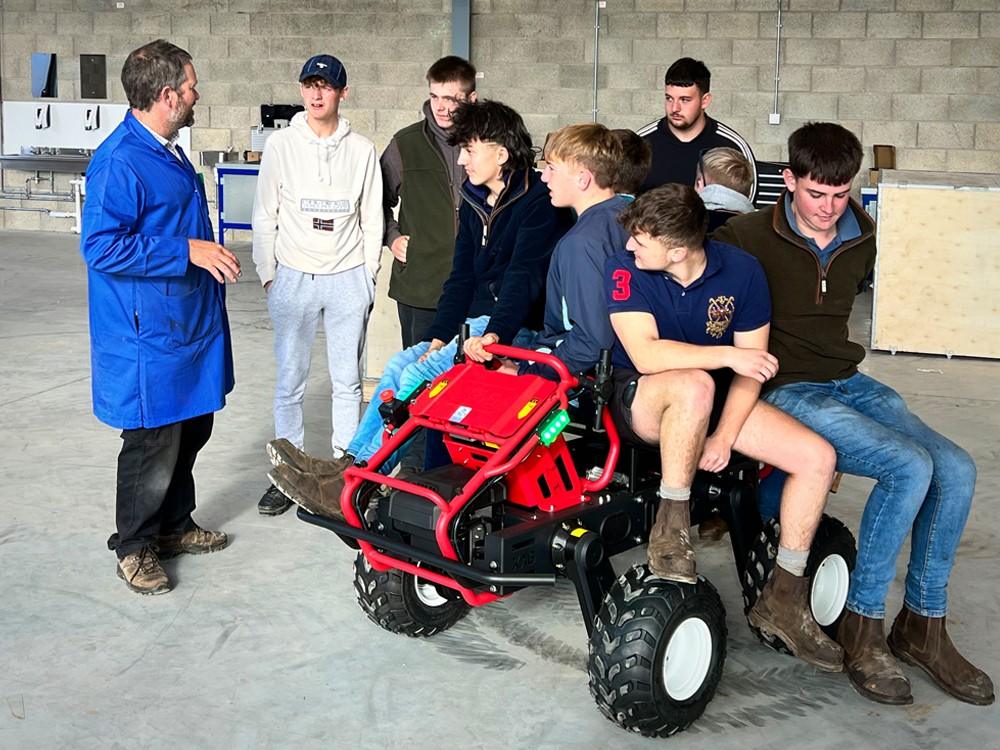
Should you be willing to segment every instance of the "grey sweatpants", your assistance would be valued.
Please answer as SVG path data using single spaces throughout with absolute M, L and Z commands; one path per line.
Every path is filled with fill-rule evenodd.
M 307 274 L 279 265 L 266 299 L 274 331 L 277 372 L 274 405 L 275 437 L 287 439 L 300 448 L 304 448 L 303 399 L 309 372 L 312 347 L 319 321 L 323 320 L 327 350 L 327 360 L 332 389 L 332 447 L 334 456 L 339 456 L 352 439 L 358 424 L 361 401 L 361 358 L 368 315 L 374 298 L 374 285 L 364 265 L 342 272 L 326 275 Z

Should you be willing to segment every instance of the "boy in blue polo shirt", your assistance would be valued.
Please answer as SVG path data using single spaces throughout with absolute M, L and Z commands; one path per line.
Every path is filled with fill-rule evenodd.
M 671 184 L 644 194 L 622 213 L 621 222 L 630 235 L 627 250 L 608 259 L 605 269 L 606 301 L 617 340 L 613 352 L 615 392 L 611 402 L 612 413 L 624 438 L 661 447 L 660 504 L 646 551 L 651 571 L 666 579 L 690 583 L 697 582 L 694 553 L 689 540 L 691 486 L 696 469 L 719 471 L 727 465 L 733 450 L 783 469 L 790 475 L 782 498 L 782 529 L 776 569 L 748 617 L 753 625 L 782 639 L 796 656 L 823 670 L 842 671 L 843 650 L 820 630 L 810 612 L 808 581 L 803 575 L 812 539 L 821 517 L 835 465 L 835 451 L 820 437 L 759 398 L 761 385 L 777 373 L 778 361 L 767 352 L 770 315 L 769 293 L 763 270 L 755 258 L 733 246 L 706 240 L 707 210 L 695 190 L 688 186 Z

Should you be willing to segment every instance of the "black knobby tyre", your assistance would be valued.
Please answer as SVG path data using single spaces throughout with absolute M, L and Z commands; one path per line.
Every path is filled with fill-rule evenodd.
M 373 569 L 363 554 L 359 553 L 355 561 L 355 586 L 359 604 L 370 620 L 388 631 L 413 637 L 428 637 L 449 628 L 467 614 L 469 607 L 461 597 L 407 573 L 398 570 L 380 571 Z
M 810 578 L 811 604 L 818 624 L 829 637 L 834 638 L 842 615 L 847 592 L 848 578 L 856 563 L 856 542 L 852 533 L 840 520 L 824 514 L 813 541 L 806 567 L 805 576 Z M 780 524 L 775 518 L 765 521 L 763 530 L 749 550 L 742 587 L 744 606 L 744 614 L 748 614 L 764 587 L 775 565 L 780 534 Z M 749 628 L 762 643 L 781 653 L 791 654 L 786 644 L 778 637 L 765 634 L 748 622 Z
M 589 646 L 589 665 L 590 689 L 602 713 L 621 727 L 645 736 L 665 737 L 685 729 L 700 717 L 713 697 L 722 674 L 725 659 L 727 633 L 724 607 L 716 590 L 708 581 L 700 578 L 697 584 L 683 584 L 666 581 L 650 574 L 646 566 L 636 566 L 621 576 L 611 588 L 596 619 Z

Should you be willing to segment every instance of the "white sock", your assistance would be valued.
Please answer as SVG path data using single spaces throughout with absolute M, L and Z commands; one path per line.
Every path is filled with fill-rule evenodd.
M 804 575 L 805 570 L 809 554 L 809 550 L 792 550 L 779 545 L 776 561 L 777 565 L 793 575 L 800 577 Z

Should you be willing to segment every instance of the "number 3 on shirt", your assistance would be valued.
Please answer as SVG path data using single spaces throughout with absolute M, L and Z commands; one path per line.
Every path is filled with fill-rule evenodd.
M 612 299 L 615 301 L 624 301 L 629 299 L 631 295 L 630 284 L 631 275 L 629 271 L 622 269 L 613 271 L 612 278 L 616 284 L 612 292 Z

